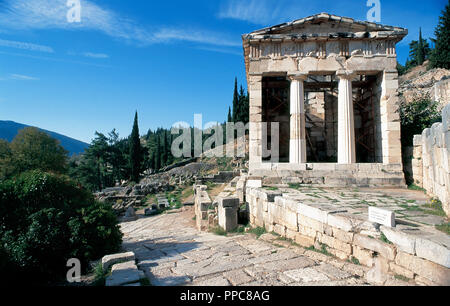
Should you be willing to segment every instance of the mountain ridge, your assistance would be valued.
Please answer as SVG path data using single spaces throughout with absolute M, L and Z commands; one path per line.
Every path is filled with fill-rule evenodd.
M 41 131 L 46 133 L 53 138 L 59 140 L 61 145 L 68 151 L 70 155 L 84 153 L 85 149 L 89 147 L 89 144 L 67 136 L 51 131 L 50 131 L 37 127 Z M 34 127 L 29 125 L 28 125 L 9 120 L 0 120 L 0 139 L 3 139 L 9 142 L 11 142 L 20 130 L 27 127 Z

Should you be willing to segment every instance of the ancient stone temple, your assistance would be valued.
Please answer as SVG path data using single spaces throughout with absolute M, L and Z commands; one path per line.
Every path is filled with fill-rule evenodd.
M 295 21 L 267 28 L 243 35 L 243 39 L 250 103 L 250 175 L 265 177 L 293 178 L 308 179 L 310 183 L 323 183 L 329 185 L 380 185 L 395 186 L 404 185 L 398 106 L 398 80 L 396 46 L 408 33 L 406 29 L 369 23 L 323 13 Z

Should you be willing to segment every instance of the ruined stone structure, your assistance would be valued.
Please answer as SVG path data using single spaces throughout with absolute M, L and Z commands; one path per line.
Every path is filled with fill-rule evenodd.
M 443 109 L 442 123 L 436 123 L 430 128 L 423 131 L 422 135 L 415 136 L 413 153 L 412 166 L 413 177 L 415 184 L 425 189 L 429 195 L 439 198 L 448 217 L 450 217 L 450 104 Z
M 367 196 L 366 201 L 380 199 L 376 205 L 378 207 L 382 206 L 391 207 L 399 201 L 400 197 L 389 201 L 375 192 L 365 191 L 357 195 L 344 189 L 337 192 L 325 191 L 321 188 L 306 188 L 306 191 L 298 192 L 284 190 L 280 189 L 273 191 L 262 188 L 247 187 L 246 196 L 250 210 L 250 224 L 254 227 L 264 227 L 267 232 L 274 232 L 282 237 L 292 240 L 304 247 L 313 247 L 318 250 L 323 250 L 342 260 L 351 260 L 372 269 L 366 277 L 371 283 L 384 284 L 388 274 L 400 275 L 409 279 L 414 279 L 416 283 L 428 285 L 450 285 L 450 238 L 444 233 L 439 233 L 432 226 L 418 225 L 411 226 L 404 222 L 394 228 L 377 225 L 367 220 L 367 206 L 357 212 L 363 200 L 355 202 L 355 197 Z M 383 234 L 385 239 L 380 239 Z
M 250 175 L 265 177 L 296 178 L 307 178 L 310 182 L 330 185 L 397 186 L 404 185 L 398 107 L 398 77 L 395 45 L 408 34 L 406 29 L 369 23 L 323 13 L 317 15 L 253 32 L 243 36 L 243 41 L 250 99 Z M 275 123 L 279 125 L 279 144 L 275 140 Z M 279 156 L 270 155 L 278 145 Z

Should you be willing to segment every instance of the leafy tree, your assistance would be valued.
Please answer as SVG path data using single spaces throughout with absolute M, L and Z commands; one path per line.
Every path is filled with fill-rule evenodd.
M 70 159 L 69 168 L 69 175 L 73 178 L 78 180 L 84 186 L 90 190 L 95 191 L 101 190 L 106 187 L 112 187 L 118 182 L 129 179 L 130 175 L 129 152 L 129 139 L 119 139 L 119 134 L 114 130 L 107 135 L 97 132 L 95 134 L 96 136 L 89 147 L 83 155 L 79 156 L 75 156 Z
M 402 146 L 411 146 L 413 143 L 413 137 L 422 133 L 424 129 L 431 127 L 433 124 L 442 120 L 441 114 L 439 110 L 439 104 L 431 99 L 429 95 L 422 96 L 415 96 L 412 102 L 403 102 L 400 106 L 399 114 L 400 113 L 402 133 Z
M 0 180 L 6 179 L 8 177 L 12 174 L 13 170 L 13 166 L 11 162 L 12 155 L 9 143 L 6 140 L 0 139 Z
M 139 180 L 141 169 L 141 146 L 139 133 L 138 120 L 138 115 L 136 111 L 132 132 L 130 138 L 130 161 L 131 175 L 130 179 L 134 182 L 139 182 Z
M 407 68 L 399 63 L 398 61 L 397 63 L 397 68 L 399 75 L 403 75 L 407 72 Z
M 430 60 L 431 68 L 441 68 L 450 69 L 450 2 L 449 0 L 442 14 L 442 16 L 440 16 L 438 25 L 435 30 L 435 48 L 432 53 Z
M 6 177 L 19 174 L 26 171 L 39 169 L 39 170 L 58 173 L 65 173 L 67 169 L 68 159 L 68 152 L 60 145 L 59 141 L 51 137 L 44 132 L 32 127 L 28 127 L 19 131 L 17 135 L 8 146 L 4 141 L 0 145 L 1 149 L 0 156 L 0 163 L 6 167 L 2 171 Z
M 0 183 L 0 246 L 0 257 L 7 257 L 9 262 L 8 267 L 0 266 L 0 274 L 10 281 L 17 280 L 26 277 L 28 281 L 57 280 L 63 277 L 67 271 L 66 263 L 69 258 L 79 258 L 85 271 L 90 261 L 98 259 L 105 255 L 117 252 L 121 249 L 122 238 L 117 219 L 110 205 L 96 202 L 91 193 L 81 188 L 67 177 L 35 170 L 24 173 L 12 180 L 7 180 Z

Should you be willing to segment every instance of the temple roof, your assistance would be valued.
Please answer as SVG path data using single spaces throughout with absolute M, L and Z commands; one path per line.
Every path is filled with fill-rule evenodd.
M 304 39 L 321 39 L 352 38 L 356 39 L 379 38 L 395 38 L 400 40 L 408 34 L 408 30 L 403 28 L 377 24 L 372 22 L 358 21 L 351 18 L 332 15 L 324 13 L 319 14 L 289 22 L 261 29 L 248 34 L 244 34 L 242 37 L 244 41 L 279 40 Z

